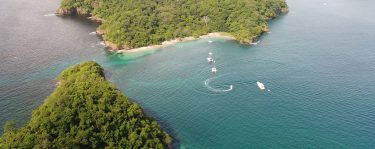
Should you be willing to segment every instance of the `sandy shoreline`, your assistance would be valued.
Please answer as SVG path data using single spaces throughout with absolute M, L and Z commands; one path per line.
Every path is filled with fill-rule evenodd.
M 193 37 L 189 37 L 179 38 L 162 42 L 160 45 L 153 45 L 137 48 L 129 49 L 128 50 L 126 46 L 120 46 L 109 41 L 107 41 L 103 40 L 105 44 L 105 46 L 111 49 L 111 51 L 119 53 L 124 53 L 137 52 L 151 50 L 156 50 L 163 47 L 175 44 L 181 42 L 191 41 L 200 39 L 209 38 L 224 38 L 230 40 L 236 40 L 236 38 L 230 34 L 226 32 L 212 32 L 214 33 L 209 33 L 205 35 L 203 35 L 197 38 Z M 68 15 L 72 13 L 72 11 L 60 8 L 56 11 L 55 15 Z M 91 16 L 87 18 L 89 19 L 98 22 L 104 22 L 105 20 L 99 17 L 90 14 Z M 103 36 L 106 34 L 104 30 L 100 30 L 98 26 L 95 32 L 97 36 Z M 75 11 L 80 12 L 79 14 L 86 14 L 80 11 L 78 11 L 82 9 L 80 9 Z
M 175 44 L 181 42 L 191 41 L 200 39 L 209 38 L 223 38 L 231 40 L 235 40 L 235 38 L 229 34 L 228 33 L 218 32 L 213 32 L 215 33 L 210 33 L 206 35 L 203 35 L 198 38 L 190 37 L 180 38 L 172 40 L 162 42 L 162 44 L 160 45 L 154 45 L 143 47 L 126 50 L 118 50 L 115 52 L 120 53 L 127 53 L 144 51 L 151 50 L 156 50 L 163 47 Z

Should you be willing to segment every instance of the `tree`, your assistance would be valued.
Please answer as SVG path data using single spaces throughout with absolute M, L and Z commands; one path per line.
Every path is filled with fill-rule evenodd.
M 17 122 L 13 120 L 11 121 L 7 121 L 4 126 L 4 133 L 6 133 L 13 132 L 15 129 L 16 123 Z
M 208 16 L 204 16 L 202 19 L 204 22 L 206 27 L 207 27 L 207 23 L 211 20 L 210 19 Z
M 45 101 L 41 106 L 34 110 L 30 121 L 23 127 L 14 131 L 14 122 L 8 122 L 4 127 L 5 132 L 0 139 L 0 148 L 130 148 L 134 147 L 139 148 L 155 148 L 156 145 L 160 148 L 167 148 L 172 139 L 162 130 L 155 120 L 145 114 L 141 107 L 137 104 L 132 102 L 124 95 L 111 83 L 106 81 L 103 68 L 98 64 L 94 62 L 87 62 L 69 68 L 63 71 L 59 78 L 59 85 L 55 90 Z
M 128 0 L 62 0 L 61 9 L 72 10 L 77 9 L 105 20 L 99 27 L 101 31 L 105 33 L 104 40 L 111 42 L 113 47 L 129 48 L 134 48 L 162 43 L 164 41 L 182 37 L 186 37 L 191 36 L 198 37 L 209 32 L 226 32 L 234 36 L 238 41 L 251 42 L 253 37 L 259 36 L 265 31 L 268 20 L 280 14 L 283 10 L 287 10 L 287 6 L 285 0 L 206 0 L 202 1 L 192 0 L 181 0 L 177 1 L 165 0 L 144 0 L 140 1 Z M 243 20 L 250 20 L 251 24 L 247 24 L 248 22 Z

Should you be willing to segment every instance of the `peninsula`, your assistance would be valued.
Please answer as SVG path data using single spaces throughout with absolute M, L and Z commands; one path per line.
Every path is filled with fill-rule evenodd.
M 235 39 L 241 43 L 251 43 L 263 33 L 269 31 L 267 21 L 275 17 L 284 12 L 288 12 L 288 7 L 285 0 L 204 0 L 200 1 L 194 0 L 173 1 L 169 0 L 144 0 L 140 1 L 126 0 L 62 0 L 61 5 L 56 14 L 65 15 L 72 14 L 91 15 L 91 19 L 101 22 L 101 25 L 97 28 L 97 33 L 102 36 L 107 46 L 115 50 L 127 50 L 146 46 L 159 45 L 166 41 L 170 43 L 197 38 L 201 36 L 219 32 L 224 33 Z
M 30 121 L 23 128 L 15 129 L 13 122 L 8 122 L 4 128 L 5 132 L 0 139 L 0 148 L 159 148 L 168 148 L 172 140 L 170 136 L 161 129 L 157 122 L 147 115 L 138 104 L 132 102 L 124 95 L 111 83 L 105 80 L 103 68 L 95 62 L 90 61 L 74 66 L 63 71 L 59 78 L 59 82 L 57 87 L 54 92 L 50 95 L 40 107 L 34 110 Z

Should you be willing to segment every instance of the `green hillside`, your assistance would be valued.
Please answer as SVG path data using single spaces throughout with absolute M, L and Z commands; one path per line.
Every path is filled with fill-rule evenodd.
M 120 48 L 128 49 L 145 46 L 159 44 L 164 41 L 182 37 L 186 37 L 190 36 L 197 37 L 212 32 L 226 32 L 231 34 L 239 41 L 243 43 L 249 43 L 269 29 L 266 21 L 288 10 L 285 0 L 144 0 L 140 1 L 134 0 L 62 0 L 61 5 L 62 12 L 77 12 L 81 14 L 91 14 L 97 18 L 102 18 L 99 20 L 105 20 L 100 27 L 100 30 L 105 33 L 104 40 L 112 42 Z
M 101 148 L 167 148 L 172 140 L 160 127 L 156 121 L 146 115 L 140 106 L 132 102 L 116 88 L 113 84 L 106 81 L 102 67 L 94 62 L 88 62 L 66 69 L 59 77 L 59 85 L 40 107 L 33 111 L 31 119 L 24 127 L 18 129 L 14 129 L 14 123 L 7 123 L 4 128 L 5 132 L 0 139 L 0 148 Z

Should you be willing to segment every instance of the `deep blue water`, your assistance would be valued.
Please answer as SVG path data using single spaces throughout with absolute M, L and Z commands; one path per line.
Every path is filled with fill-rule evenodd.
M 203 39 L 196 41 L 181 43 L 154 51 L 117 55 L 109 54 L 104 51 L 99 38 L 88 34 L 96 29 L 96 25 L 83 18 L 47 16 L 58 6 L 58 2 L 43 1 L 39 2 L 0 0 L 1 41 L 0 46 L 0 120 L 1 124 L 10 119 L 16 119 L 21 125 L 29 119 L 32 110 L 42 103 L 44 98 L 53 91 L 56 77 L 61 71 L 71 65 L 87 60 L 95 60 L 105 67 L 110 80 L 118 86 L 125 94 L 144 107 L 149 114 L 156 118 L 169 133 L 177 140 L 175 144 L 181 148 L 354 148 L 374 148 L 375 128 L 375 44 L 375 22 L 372 17 L 375 13 L 375 1 L 325 0 L 310 1 L 306 0 L 288 0 L 290 12 L 270 22 L 271 33 L 263 35 L 259 44 L 253 46 L 241 45 L 233 41 L 221 39 Z M 211 65 L 206 62 L 207 52 L 213 52 L 218 70 L 215 76 L 210 71 Z M 260 91 L 255 84 L 256 80 L 263 82 L 270 91 Z M 233 89 L 228 91 L 229 85 L 233 85 Z

